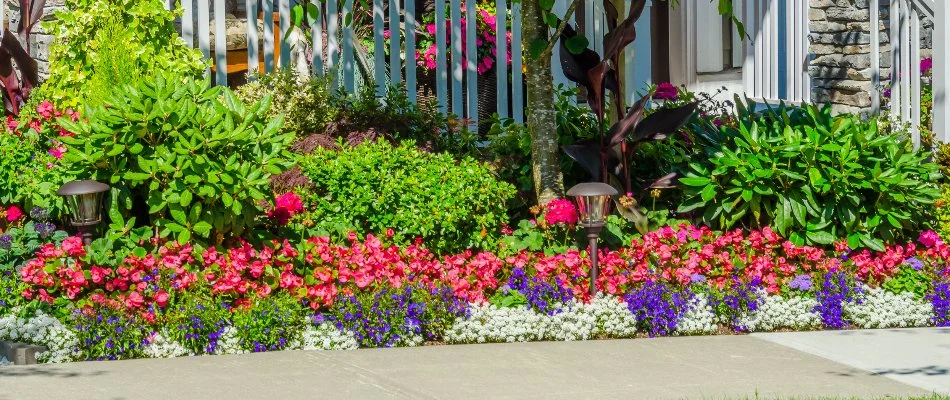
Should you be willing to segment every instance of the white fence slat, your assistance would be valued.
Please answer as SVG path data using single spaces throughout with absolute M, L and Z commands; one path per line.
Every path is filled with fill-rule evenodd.
M 350 93 L 356 93 L 356 69 L 354 68 L 353 47 L 356 37 L 353 31 L 353 0 L 343 0 L 343 89 Z
M 312 74 L 316 76 L 324 76 L 323 62 L 324 60 L 323 39 L 323 31 L 324 12 L 322 2 L 319 0 L 315 0 L 314 3 L 318 12 L 316 19 L 311 23 L 312 35 Z M 247 0 L 250 2 L 255 2 L 255 0 Z
M 889 34 L 889 42 L 891 46 L 892 59 L 891 78 L 891 92 L 890 101 L 892 113 L 900 111 L 900 103 L 902 95 L 901 90 L 901 73 L 900 75 L 902 44 L 900 41 L 900 11 L 900 0 L 891 0 L 889 9 L 890 21 Z
M 417 88 L 416 72 L 418 59 L 416 53 L 416 33 L 417 24 L 415 14 L 415 0 L 407 0 L 405 4 L 404 13 L 404 21 L 406 57 L 406 66 L 405 75 L 407 91 L 407 96 L 410 102 L 417 103 Z
M 912 139 L 915 148 L 919 148 L 921 140 L 920 134 L 921 114 L 921 72 L 919 67 L 921 58 L 920 55 L 920 16 L 916 8 L 910 9 L 910 58 L 913 62 L 914 67 L 910 68 L 910 96 L 908 96 L 911 102 L 910 106 L 911 112 L 910 118 Z
M 933 97 L 934 101 L 933 114 L 933 130 L 939 139 L 944 142 L 950 141 L 950 97 L 950 59 L 950 5 L 947 1 L 937 0 L 934 6 L 935 21 L 934 28 L 933 56 L 934 66 L 932 71 L 933 77 Z
M 507 9 L 506 0 L 496 0 L 496 34 L 495 38 L 496 42 L 495 51 L 496 91 L 497 106 L 496 111 L 501 119 L 508 118 L 508 74 L 507 53 L 508 49 L 507 42 Z
M 331 76 L 331 82 L 334 89 L 338 88 L 338 74 L 336 69 L 339 51 L 339 24 L 340 18 L 338 14 L 338 10 L 339 0 L 328 0 L 326 6 L 327 34 L 327 69 Z
M 274 72 L 275 62 L 275 58 L 274 49 L 275 45 L 274 40 L 274 29 L 275 29 L 273 16 L 274 10 L 274 0 L 262 0 L 264 25 L 263 28 L 263 35 L 264 69 L 265 73 L 269 73 Z
M 756 70 L 755 53 L 755 45 L 757 38 L 757 33 L 756 25 L 758 20 L 754 17 L 756 8 L 755 0 L 739 0 L 744 2 L 741 17 L 748 38 L 743 38 L 742 45 L 744 52 L 742 68 L 744 73 L 742 74 L 744 91 L 751 96 L 755 95 Z
M 522 26 L 521 1 L 513 2 L 511 7 L 512 29 L 512 41 L 511 45 L 512 57 L 512 116 L 515 122 L 520 124 L 524 123 L 524 99 L 523 70 Z
M 450 25 L 451 23 L 451 64 L 452 62 L 451 75 L 452 81 L 451 112 L 458 116 L 463 116 L 462 85 L 463 74 L 462 53 L 461 10 L 461 5 L 460 0 L 451 0 L 450 6 L 451 18 Z
M 342 55 L 343 73 L 344 89 L 350 93 L 354 93 L 356 89 L 355 82 L 355 71 L 354 48 L 355 38 L 353 12 L 353 0 L 344 0 L 343 7 L 343 16 L 344 20 L 343 33 L 343 48 Z
M 801 97 L 800 82 L 798 82 L 798 68 L 795 62 L 798 60 L 799 50 L 798 35 L 800 21 L 797 10 L 798 0 L 786 0 L 786 30 L 787 34 L 786 49 L 786 89 L 786 96 L 793 101 L 800 101 Z
M 290 0 L 279 0 L 279 21 L 280 37 L 281 41 L 280 46 L 280 54 L 278 57 L 280 67 L 284 69 L 288 68 L 290 65 L 290 55 L 291 51 L 290 42 L 290 37 L 289 32 L 291 27 L 290 22 Z
M 779 84 L 781 77 L 779 74 L 779 37 L 780 33 L 779 28 L 779 4 L 778 0 L 770 0 L 769 14 L 770 32 L 769 46 L 770 86 L 770 99 L 775 99 L 779 98 Z
M 259 55 L 258 51 L 259 45 L 259 36 L 257 28 L 258 16 L 258 0 L 246 0 L 245 4 L 247 12 L 247 16 L 248 20 L 247 25 L 247 39 L 248 63 L 249 73 L 259 73 Z
M 205 59 L 210 59 L 210 21 L 209 0 L 198 0 L 198 26 L 199 48 Z M 210 67 L 206 69 L 206 76 L 210 76 Z
M 380 97 L 384 96 L 386 91 L 385 58 L 385 44 L 383 35 L 384 25 L 384 0 L 373 0 L 372 10 L 373 14 L 374 48 L 374 76 L 376 88 L 376 95 Z
M 478 115 L 478 108 L 477 67 L 479 60 L 477 52 L 476 39 L 476 30 L 478 17 L 475 6 L 475 1 L 470 0 L 466 2 L 466 30 L 465 35 L 466 39 L 465 60 L 466 58 L 467 109 L 467 117 L 471 124 L 470 129 L 477 129 Z
M 193 0 L 182 0 L 181 2 L 183 10 L 182 23 L 182 36 L 188 47 L 194 47 L 194 23 Z
M 799 14 L 801 31 L 799 37 L 801 47 L 799 52 L 800 58 L 800 74 L 802 85 L 802 96 L 801 101 L 804 103 L 811 103 L 812 99 L 812 79 L 808 67 L 811 63 L 811 55 L 809 33 L 810 35 L 810 20 L 809 16 L 810 6 L 808 0 L 799 0 L 800 4 Z
M 881 108 L 881 99 L 880 84 L 881 80 L 880 71 L 880 29 L 878 29 L 880 25 L 880 11 L 879 2 L 874 2 L 869 6 L 870 18 L 870 45 L 871 65 L 870 69 L 871 75 L 871 84 L 872 88 L 870 92 L 871 100 L 871 111 L 873 115 L 879 115 Z
M 443 114 L 447 114 L 449 110 L 448 105 L 448 77 L 447 40 L 445 9 L 445 0 L 435 0 L 436 24 L 436 36 L 435 40 L 436 46 L 436 91 L 439 108 Z
M 761 1 L 755 1 L 755 9 L 753 14 L 753 18 L 756 27 L 755 31 L 753 55 L 754 53 L 754 71 L 753 76 L 754 84 L 752 94 L 752 98 L 759 98 L 765 96 L 763 83 L 765 75 L 765 70 L 764 66 L 766 60 L 765 53 L 767 37 L 767 22 L 764 17 L 765 15 L 765 4 Z
M 216 69 L 215 84 L 221 86 L 227 86 L 227 54 L 225 16 L 226 12 L 224 0 L 214 0 L 215 41 L 214 47 L 215 49 L 215 65 Z
M 907 46 L 907 50 L 901 52 L 901 70 L 905 77 L 901 82 L 901 93 L 904 94 L 901 99 L 900 108 L 902 122 L 910 122 L 910 105 L 911 101 L 910 82 L 911 58 L 912 52 L 910 40 L 910 24 L 908 20 L 910 16 L 909 7 L 909 1 L 905 0 L 901 0 L 900 16 L 901 20 L 900 29 L 900 42 L 902 46 Z
M 402 67 L 401 65 L 402 49 L 400 42 L 400 4 L 399 0 L 389 0 L 389 21 L 390 43 L 390 86 L 396 86 L 401 83 Z M 407 0 L 408 3 L 415 0 Z M 412 50 L 408 48 L 405 50 L 409 51 Z

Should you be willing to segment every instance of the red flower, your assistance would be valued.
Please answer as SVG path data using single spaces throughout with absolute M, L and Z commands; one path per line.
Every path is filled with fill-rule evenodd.
M 7 221 L 12 222 L 16 221 L 23 217 L 23 213 L 18 207 L 14 205 L 6 210 L 6 217 Z
M 62 244 L 62 248 L 69 256 L 76 257 L 80 257 L 86 254 L 83 244 L 82 239 L 77 236 L 72 236 L 64 240 Z
M 157 304 L 161 307 L 165 307 L 169 299 L 169 297 L 168 293 L 164 290 L 160 290 L 156 293 L 155 298 L 155 300 Z
M 277 197 L 275 201 L 275 207 L 267 213 L 268 217 L 276 221 L 278 225 L 286 225 L 292 217 L 304 209 L 302 201 L 300 197 L 294 193 L 290 192 Z
M 132 309 L 141 307 L 144 303 L 144 297 L 138 292 L 133 291 L 129 295 L 125 300 L 125 304 L 128 308 L 132 308 Z
M 561 224 L 572 225 L 577 223 L 578 219 L 577 211 L 574 205 L 570 200 L 562 199 L 554 199 L 546 205 L 545 221 L 550 225 Z
M 678 89 L 669 82 L 664 82 L 659 84 L 654 92 L 653 99 L 658 100 L 675 100 L 678 96 Z

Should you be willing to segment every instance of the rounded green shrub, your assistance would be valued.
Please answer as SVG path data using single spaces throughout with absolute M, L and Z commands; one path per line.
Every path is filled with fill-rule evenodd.
M 820 108 L 811 105 L 800 108 L 779 107 L 762 112 L 752 112 L 741 106 L 734 126 L 714 127 L 710 123 L 700 136 L 705 146 L 705 160 L 691 163 L 686 177 L 682 178 L 686 199 L 679 208 L 680 212 L 694 212 L 705 222 L 716 228 L 726 229 L 737 226 L 751 228 L 769 226 L 795 243 L 826 244 L 845 238 L 851 248 L 867 247 L 883 251 L 883 243 L 913 239 L 931 219 L 930 206 L 940 194 L 936 182 L 940 177 L 937 165 L 928 161 L 930 155 L 915 149 L 903 134 L 881 132 L 876 121 L 865 122 L 852 115 L 832 116 L 830 107 Z
M 355 147 L 344 146 L 340 151 L 318 149 L 300 162 L 301 170 L 312 180 L 313 185 L 308 196 L 308 211 L 304 218 L 318 230 L 343 238 L 349 231 L 384 234 L 391 227 L 396 243 L 407 243 L 421 237 L 430 249 L 440 252 L 452 252 L 470 248 L 486 248 L 493 245 L 500 236 L 500 227 L 506 220 L 506 202 L 515 194 L 512 186 L 497 179 L 491 168 L 471 158 L 455 159 L 449 154 L 430 153 L 419 150 L 410 142 L 395 146 L 385 141 L 365 143 Z

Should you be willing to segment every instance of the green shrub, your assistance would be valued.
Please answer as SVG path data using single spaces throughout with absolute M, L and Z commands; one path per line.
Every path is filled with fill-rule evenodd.
M 254 225 L 262 203 L 269 198 L 268 181 L 271 174 L 281 173 L 289 167 L 289 154 L 285 149 L 292 137 L 279 134 L 281 119 L 264 119 L 270 98 L 245 106 L 229 89 L 211 86 L 208 82 L 168 74 L 124 88 L 109 97 L 111 106 L 100 105 L 89 109 L 83 119 L 77 122 L 61 121 L 68 130 L 77 133 L 75 137 L 61 139 L 69 147 L 66 156 L 77 176 L 107 182 L 120 190 L 120 209 L 125 216 L 146 214 L 162 236 L 175 235 L 180 242 L 188 242 L 194 233 L 215 243 L 240 235 Z
M 506 212 L 505 203 L 515 191 L 509 184 L 498 181 L 490 168 L 470 158 L 456 160 L 449 154 L 426 153 L 415 148 L 413 142 L 395 146 L 383 141 L 353 147 L 348 146 L 339 151 L 319 149 L 301 161 L 301 169 L 313 182 L 313 192 L 307 198 L 309 205 L 305 218 L 319 230 L 342 238 L 349 231 L 383 234 L 389 227 L 394 230 L 394 240 L 398 243 L 407 243 L 420 236 L 433 251 L 452 252 L 467 248 L 486 247 L 497 241 Z
M 941 238 L 950 239 L 950 185 L 943 185 L 941 192 L 941 197 L 934 204 L 934 215 L 936 220 L 936 224 L 935 228 Z
M 317 78 L 301 79 L 289 70 L 256 76 L 254 80 L 238 88 L 235 93 L 246 103 L 250 103 L 259 101 L 269 94 L 272 98 L 272 105 L 268 111 L 268 116 L 275 117 L 279 115 L 284 115 L 284 132 L 292 132 L 304 136 L 315 133 L 322 133 L 329 122 L 335 120 L 337 116 L 337 110 L 334 106 L 332 82 L 329 78 Z
M 38 100 L 49 100 L 58 106 L 75 108 L 94 99 L 100 99 L 113 88 L 149 77 L 158 71 L 175 71 L 193 77 L 200 77 L 207 67 L 199 51 L 188 47 L 175 30 L 174 21 L 179 12 L 166 11 L 163 0 L 66 0 L 63 9 L 47 27 L 55 36 L 49 47 L 50 76 L 32 97 Z
M 845 237 L 852 248 L 868 247 L 883 251 L 883 243 L 912 239 L 929 220 L 929 206 L 940 195 L 934 181 L 940 177 L 936 165 L 927 161 L 929 155 L 915 150 L 904 136 L 879 132 L 876 121 L 864 122 L 853 116 L 832 117 L 830 107 L 787 108 L 783 106 L 760 113 L 751 112 L 741 106 L 735 128 L 726 126 L 716 130 L 710 123 L 704 135 L 708 160 L 690 163 L 690 173 L 680 181 L 685 185 L 686 200 L 680 207 L 681 212 L 696 211 L 702 220 L 716 228 L 772 226 L 779 233 L 796 243 L 827 244 Z

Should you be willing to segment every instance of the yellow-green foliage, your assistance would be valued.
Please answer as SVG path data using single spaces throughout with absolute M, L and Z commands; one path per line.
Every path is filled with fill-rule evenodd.
M 174 24 L 177 13 L 165 9 L 162 0 L 66 0 L 65 11 L 57 12 L 57 19 L 46 26 L 56 35 L 50 46 L 50 77 L 33 95 L 34 101 L 50 100 L 60 108 L 74 108 L 91 100 L 101 100 L 113 88 L 151 76 L 154 71 L 178 71 L 187 76 L 199 77 L 207 67 L 199 51 L 189 48 L 177 33 Z
M 950 185 L 943 185 L 942 194 L 941 198 L 934 203 L 934 215 L 936 218 L 937 224 L 936 229 L 942 238 L 950 238 Z

